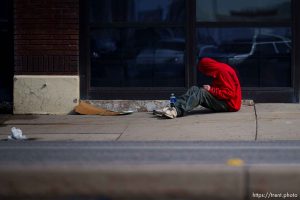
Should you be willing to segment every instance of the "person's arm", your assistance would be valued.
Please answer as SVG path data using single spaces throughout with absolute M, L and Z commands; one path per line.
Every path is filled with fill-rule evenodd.
M 235 88 L 232 82 L 232 80 L 227 80 L 231 77 L 227 77 L 223 75 L 221 75 L 218 77 L 223 83 L 223 85 L 219 87 L 210 86 L 210 89 L 208 91 L 214 96 L 221 100 L 227 100 L 233 98 L 235 96 L 235 92 L 234 88 Z
M 234 92 L 229 88 L 221 88 L 211 87 L 211 88 L 209 92 L 214 96 L 221 100 L 226 100 L 230 99 L 234 97 Z

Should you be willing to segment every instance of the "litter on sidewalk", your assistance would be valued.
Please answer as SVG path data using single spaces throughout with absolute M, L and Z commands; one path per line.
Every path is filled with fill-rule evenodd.
M 133 113 L 133 111 L 124 111 L 118 112 L 105 109 L 96 107 L 92 105 L 85 102 L 80 102 L 78 106 L 75 107 L 75 112 L 79 114 L 86 115 L 94 115 L 109 116 L 126 115 Z
M 231 158 L 233 159 L 228 159 L 227 161 L 227 165 L 237 167 L 243 166 L 245 164 L 244 160 L 237 158 Z
M 8 139 L 11 140 L 26 140 L 27 138 L 24 134 L 23 136 L 22 130 L 14 127 L 12 127 L 11 130 L 11 135 L 8 136 Z

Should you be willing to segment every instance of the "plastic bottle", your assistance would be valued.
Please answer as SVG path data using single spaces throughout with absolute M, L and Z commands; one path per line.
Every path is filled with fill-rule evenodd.
M 174 107 L 177 100 L 175 95 L 174 94 L 173 92 L 170 97 L 170 107 Z

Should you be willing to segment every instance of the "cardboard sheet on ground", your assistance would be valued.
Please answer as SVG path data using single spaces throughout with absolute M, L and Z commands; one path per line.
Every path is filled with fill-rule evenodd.
M 123 115 L 127 115 L 133 113 L 133 111 L 125 111 L 117 112 L 101 108 L 96 107 L 88 103 L 84 102 L 80 102 L 75 108 L 75 112 L 80 114 L 87 115 L 93 115 L 110 116 Z

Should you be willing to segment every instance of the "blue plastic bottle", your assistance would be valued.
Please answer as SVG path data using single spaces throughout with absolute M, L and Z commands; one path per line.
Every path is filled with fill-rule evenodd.
M 176 98 L 176 97 L 173 92 L 170 97 L 170 107 L 174 107 L 177 99 Z

